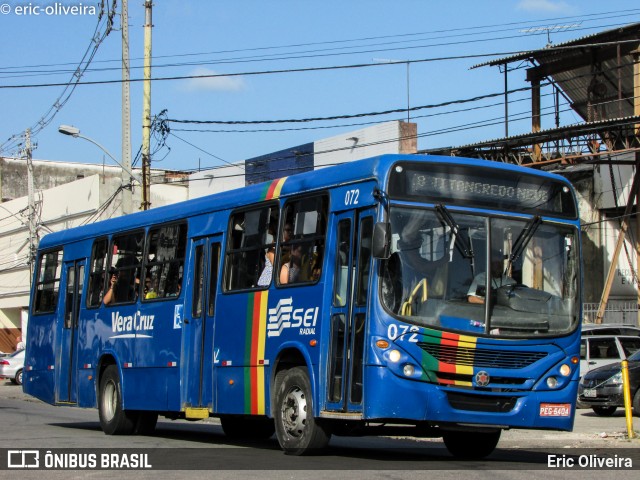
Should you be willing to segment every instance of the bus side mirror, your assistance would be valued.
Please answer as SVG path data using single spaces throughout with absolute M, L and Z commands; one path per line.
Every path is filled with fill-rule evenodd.
M 379 222 L 374 225 L 372 247 L 372 253 L 374 258 L 381 259 L 385 259 L 389 258 L 390 244 L 391 235 L 390 232 L 390 224 L 385 222 Z

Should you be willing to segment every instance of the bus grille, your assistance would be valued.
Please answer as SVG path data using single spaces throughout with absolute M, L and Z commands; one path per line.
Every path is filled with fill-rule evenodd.
M 485 412 L 504 413 L 511 411 L 515 407 L 518 397 L 510 396 L 484 396 L 472 395 L 461 393 L 451 392 L 447 392 L 447 397 L 450 405 L 454 408 L 460 410 Z
M 472 366 L 486 368 L 494 368 L 517 369 L 526 367 L 547 356 L 546 352 L 513 351 L 497 350 L 491 350 L 479 348 L 471 348 L 443 345 L 425 342 L 418 342 L 417 345 L 426 352 L 441 362 L 449 364 Z

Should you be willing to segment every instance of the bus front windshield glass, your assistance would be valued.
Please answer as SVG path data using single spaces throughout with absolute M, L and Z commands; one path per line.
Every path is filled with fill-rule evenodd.
M 454 212 L 442 205 L 432 209 L 394 207 L 390 209 L 391 239 L 391 256 L 382 263 L 381 295 L 383 304 L 392 314 L 416 325 L 433 326 L 446 330 L 502 336 L 562 335 L 574 329 L 578 318 L 578 271 L 577 230 L 572 226 L 543 221 L 537 216 L 526 218 L 485 217 Z

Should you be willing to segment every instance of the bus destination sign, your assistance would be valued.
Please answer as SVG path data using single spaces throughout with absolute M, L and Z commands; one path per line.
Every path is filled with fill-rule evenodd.
M 560 181 L 509 171 L 499 172 L 478 167 L 456 165 L 452 166 L 439 164 L 423 165 L 417 168 L 410 164 L 396 166 L 390 181 L 389 192 L 392 197 L 414 200 L 429 201 L 436 203 L 447 203 L 468 206 L 514 210 L 541 215 L 545 214 L 575 219 L 576 212 L 571 189 Z

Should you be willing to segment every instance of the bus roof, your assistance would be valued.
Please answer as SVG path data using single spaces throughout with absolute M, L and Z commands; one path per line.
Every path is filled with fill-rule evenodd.
M 236 208 L 243 205 L 249 205 L 264 200 L 269 187 L 274 181 L 252 185 L 237 189 L 213 194 L 181 202 L 94 223 L 89 225 L 72 228 L 48 234 L 40 242 L 40 249 L 45 249 L 70 242 L 143 227 L 147 225 L 176 221 L 208 212 Z M 349 162 L 348 168 L 338 165 L 290 176 L 284 184 L 280 193 L 281 197 L 368 179 L 375 178 L 382 182 L 386 180 L 390 166 L 399 161 L 419 161 L 439 163 L 465 164 L 543 176 L 570 183 L 565 179 L 557 175 L 499 162 L 457 157 L 428 155 L 400 154 L 388 154 L 366 159 Z

